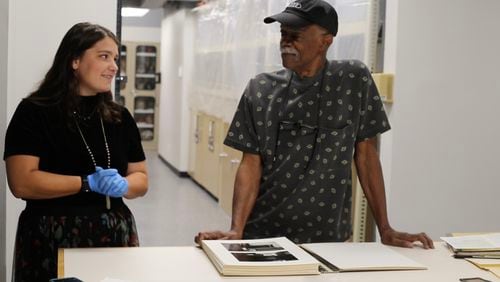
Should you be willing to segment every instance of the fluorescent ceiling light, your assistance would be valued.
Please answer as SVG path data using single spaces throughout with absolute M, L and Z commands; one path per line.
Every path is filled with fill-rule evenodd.
M 121 9 L 121 13 L 122 17 L 141 17 L 148 13 L 149 11 L 149 9 L 141 8 L 134 8 L 124 7 Z

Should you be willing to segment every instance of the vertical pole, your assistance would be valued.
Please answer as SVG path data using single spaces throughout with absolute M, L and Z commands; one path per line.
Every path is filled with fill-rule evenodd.
M 117 0 L 117 7 L 116 28 L 116 36 L 119 42 L 118 51 L 119 52 L 117 62 L 116 61 L 118 68 L 117 74 L 115 77 L 115 99 L 113 100 L 117 101 L 117 100 L 120 95 L 120 82 L 123 78 L 120 75 L 121 71 L 120 73 L 121 65 L 120 67 L 121 59 L 121 37 L 122 23 L 122 19 L 121 10 L 123 5 L 122 0 Z

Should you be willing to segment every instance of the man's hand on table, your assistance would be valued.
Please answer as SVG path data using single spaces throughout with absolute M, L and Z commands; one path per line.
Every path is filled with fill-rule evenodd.
M 237 232 L 233 230 L 226 231 L 222 231 L 216 230 L 218 231 L 212 231 L 200 232 L 195 236 L 194 240 L 197 244 L 201 244 L 202 239 L 203 240 L 235 240 L 242 239 L 242 234 Z
M 397 231 L 391 228 L 386 229 L 380 232 L 381 238 L 383 244 L 401 247 L 411 248 L 415 246 L 414 242 L 421 242 L 423 249 L 433 249 L 434 247 L 432 239 L 425 233 L 423 232 L 415 234 Z

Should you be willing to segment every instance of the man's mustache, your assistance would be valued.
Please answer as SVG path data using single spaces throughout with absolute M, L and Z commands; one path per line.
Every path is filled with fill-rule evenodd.
M 289 47 L 281 47 L 280 50 L 282 54 L 289 54 L 298 56 L 299 54 L 299 53 L 295 48 Z

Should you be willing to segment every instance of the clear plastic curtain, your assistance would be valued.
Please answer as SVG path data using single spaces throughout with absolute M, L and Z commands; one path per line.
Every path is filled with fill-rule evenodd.
M 193 11 L 194 15 L 197 19 L 197 25 L 194 55 L 193 78 L 191 82 L 190 105 L 194 111 L 201 111 L 218 117 L 227 122 L 231 120 L 240 97 L 249 79 L 261 72 L 273 71 L 282 68 L 279 50 L 279 24 L 264 24 L 263 20 L 266 16 L 281 12 L 291 0 L 213 0 L 206 5 Z M 328 53 L 328 59 L 358 59 L 366 62 L 365 51 L 368 34 L 368 8 L 371 0 L 326 0 L 335 7 L 339 15 L 339 33 Z

